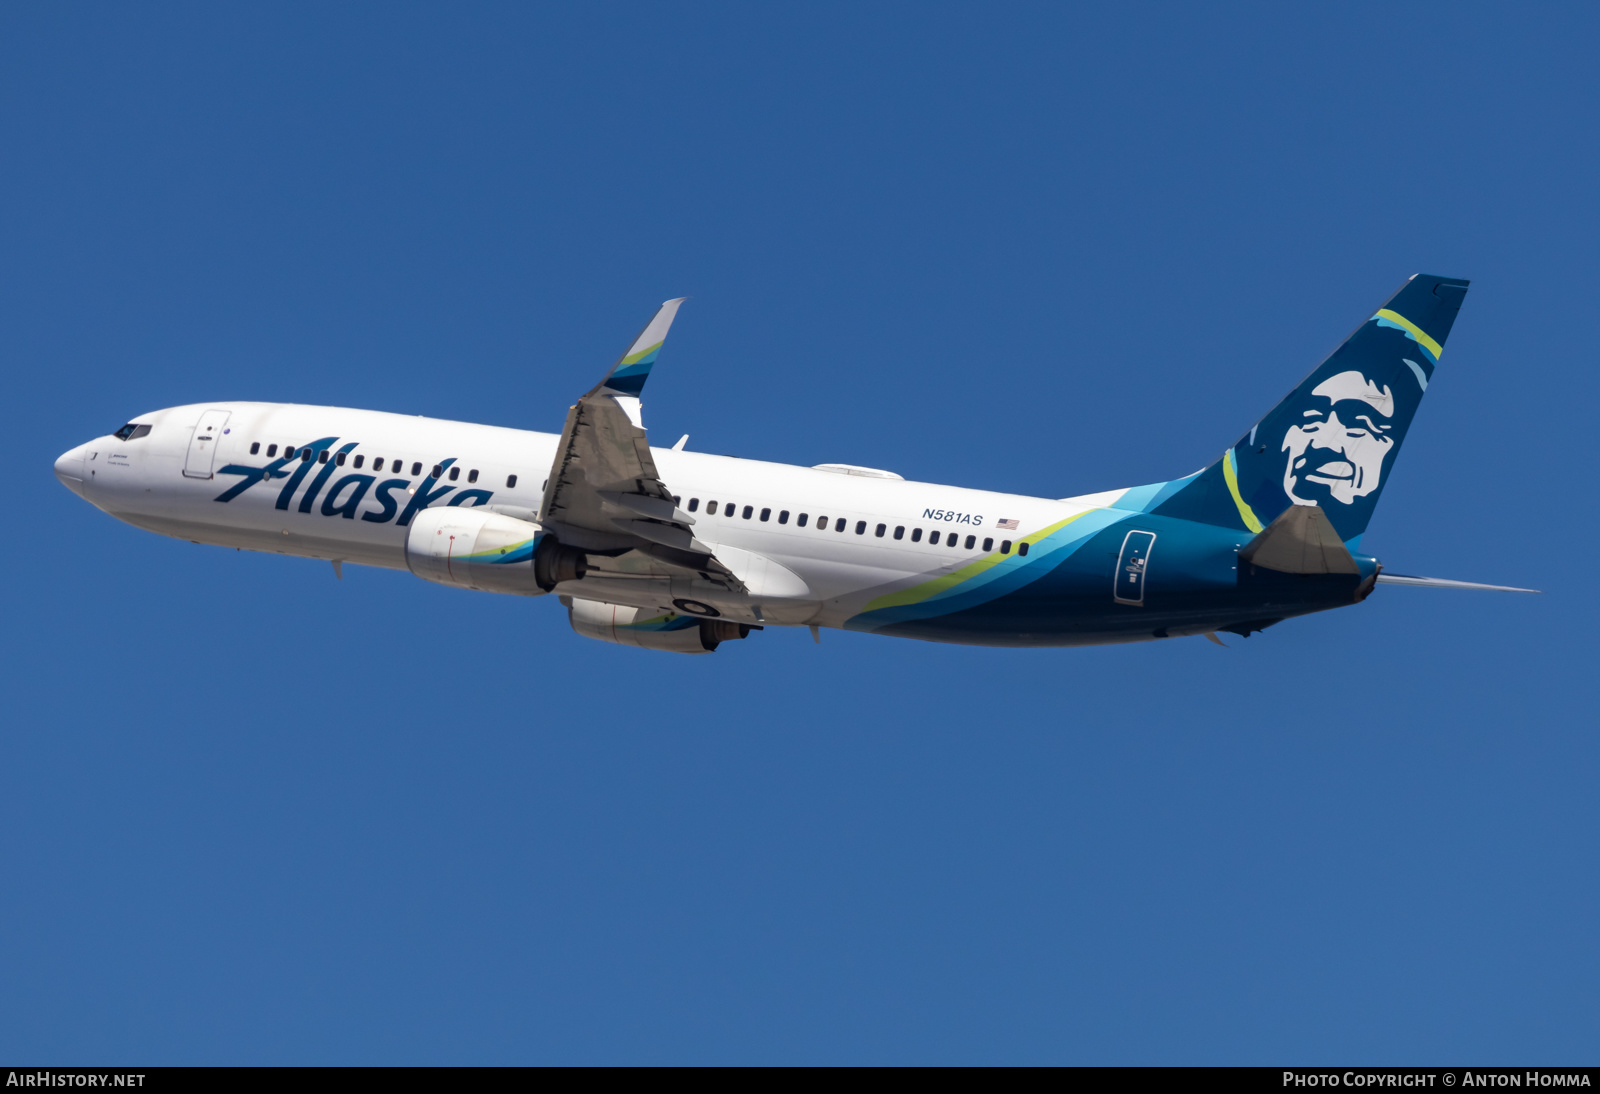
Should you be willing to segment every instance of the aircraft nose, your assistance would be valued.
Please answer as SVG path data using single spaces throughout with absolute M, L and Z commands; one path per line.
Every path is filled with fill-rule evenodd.
M 62 454 L 55 462 L 54 469 L 56 476 L 68 489 L 81 496 L 83 492 L 85 445 L 80 445 Z

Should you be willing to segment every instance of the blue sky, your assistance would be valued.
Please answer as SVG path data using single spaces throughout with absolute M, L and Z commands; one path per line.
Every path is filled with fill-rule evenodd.
M 1342 9 L 971 6 L 7 5 L 0 16 L 0 312 L 13 521 L 1 598 L 0 1057 L 41 1062 L 748 1062 L 1565 1063 L 1594 1060 L 1600 1032 L 1594 509 L 1579 489 L 1594 435 L 1596 16 L 1589 6 L 1367 5 Z M 192 546 L 122 526 L 64 491 L 49 470 L 57 453 L 151 408 L 223 398 L 332 403 L 553 431 L 662 299 L 689 294 L 646 395 L 657 442 L 781 461 L 881 465 L 913 478 L 1056 497 L 1171 478 L 1211 460 L 1414 271 L 1472 278 L 1473 287 L 1364 545 L 1394 570 L 1546 588 L 1541 598 L 1398 589 L 1219 648 L 1197 639 L 1088 650 L 992 650 L 773 629 L 700 659 L 613 648 L 573 635 L 556 603 L 453 592 L 398 574 Z

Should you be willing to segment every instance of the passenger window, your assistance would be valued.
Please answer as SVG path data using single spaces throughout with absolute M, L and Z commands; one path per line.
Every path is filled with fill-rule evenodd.
M 347 457 L 347 453 L 341 452 L 336 455 L 336 465 L 343 466 L 346 464 Z
M 825 516 L 819 516 L 816 525 L 820 530 L 826 530 L 828 526 L 828 518 Z
M 847 523 L 845 518 L 837 518 L 835 524 L 835 531 L 841 533 L 845 531 L 846 525 Z
M 899 540 L 903 539 L 905 531 L 904 526 L 896 526 L 893 537 L 895 540 Z
M 989 537 L 986 537 L 983 542 L 983 551 L 987 553 L 993 550 L 993 539 Z
M 476 483 L 480 472 L 476 469 L 469 470 L 468 481 L 470 483 Z
M 284 450 L 284 460 L 290 460 L 296 458 L 296 450 L 292 447 L 286 446 Z
M 743 507 L 742 518 L 747 520 L 752 518 L 753 513 L 753 506 L 747 505 Z
M 278 446 L 275 444 L 270 444 L 267 450 L 267 454 L 269 457 L 276 457 Z
M 688 507 L 688 511 L 692 513 L 697 511 L 699 504 L 699 498 L 691 498 Z
M 938 545 L 940 542 L 940 532 L 936 530 L 929 533 L 929 537 L 928 542 L 932 545 Z
M 796 521 L 797 527 L 803 528 L 806 527 L 808 519 L 808 514 L 802 512 L 797 516 Z
M 681 504 L 681 497 L 677 495 L 673 495 L 673 501 L 675 507 Z
M 354 459 L 353 464 L 356 469 L 359 469 L 363 467 L 365 456 L 357 454 Z
M 790 514 L 789 510 L 781 510 L 778 519 L 778 523 L 781 525 L 787 524 Z
M 1012 545 L 1011 541 L 1007 540 L 1002 542 L 1000 548 L 1000 552 L 1002 555 L 1006 555 L 1010 553 Z
M 251 455 L 255 455 L 259 453 L 260 447 L 260 442 L 253 442 L 249 450 Z
M 965 547 L 968 551 L 974 548 L 976 541 L 976 537 L 972 535 L 968 535 L 966 538 Z
M 923 533 L 921 529 L 919 528 L 913 530 L 911 538 L 913 543 L 921 541 Z
M 431 477 L 437 479 L 443 476 L 443 470 L 442 465 L 437 464 L 432 466 L 431 473 Z
M 714 500 L 707 502 L 706 511 L 708 515 L 716 515 L 718 512 L 718 502 Z
M 760 519 L 763 523 L 769 521 L 771 516 L 771 508 L 763 508 L 760 513 Z
M 881 523 L 876 526 L 875 535 L 878 538 L 882 538 L 886 532 L 886 525 Z
M 330 453 L 325 449 L 317 453 L 317 462 L 320 464 L 325 464 L 329 461 Z
M 456 481 L 459 479 L 460 469 L 459 465 L 454 467 L 450 468 L 448 477 L 450 481 Z
M 861 535 L 865 534 L 867 523 L 864 521 L 858 521 L 856 527 L 855 531 L 857 535 Z
M 1020 541 L 1017 546 L 1017 551 L 1020 556 L 1026 556 L 1029 552 L 1029 545 L 1027 541 Z
M 378 458 L 374 458 L 373 465 L 374 471 L 380 472 L 384 469 L 385 459 L 380 457 Z
M 412 466 L 411 473 L 414 476 L 420 475 L 422 470 L 422 464 L 419 462 L 413 462 Z M 399 466 L 398 460 L 396 466 L 397 470 Z
M 305 463 L 309 463 L 313 456 L 313 452 L 311 448 L 307 447 L 300 450 L 300 459 Z M 324 451 L 323 456 L 327 455 Z
M 507 477 L 506 487 L 509 489 L 516 488 L 518 475 L 512 474 Z

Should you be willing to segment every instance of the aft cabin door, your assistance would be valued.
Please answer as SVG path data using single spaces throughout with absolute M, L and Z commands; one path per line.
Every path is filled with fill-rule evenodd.
M 197 424 L 189 446 L 183 471 L 185 477 L 208 479 L 212 477 L 214 454 L 225 431 L 225 424 L 231 415 L 229 411 L 212 409 L 205 411 Z
M 1142 606 L 1144 599 L 1148 565 L 1155 534 L 1143 531 L 1130 531 L 1126 535 L 1118 561 L 1114 581 L 1114 599 L 1117 603 Z

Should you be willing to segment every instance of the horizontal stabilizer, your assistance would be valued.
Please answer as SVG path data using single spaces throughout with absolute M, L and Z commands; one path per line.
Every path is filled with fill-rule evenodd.
M 1320 507 L 1307 505 L 1292 505 L 1238 552 L 1240 560 L 1255 566 L 1290 574 L 1359 574 L 1357 564 Z
M 1428 587 L 1528 593 L 1540 593 L 1540 590 L 1417 576 L 1394 574 L 1383 572 L 1377 576 L 1377 583 Z

